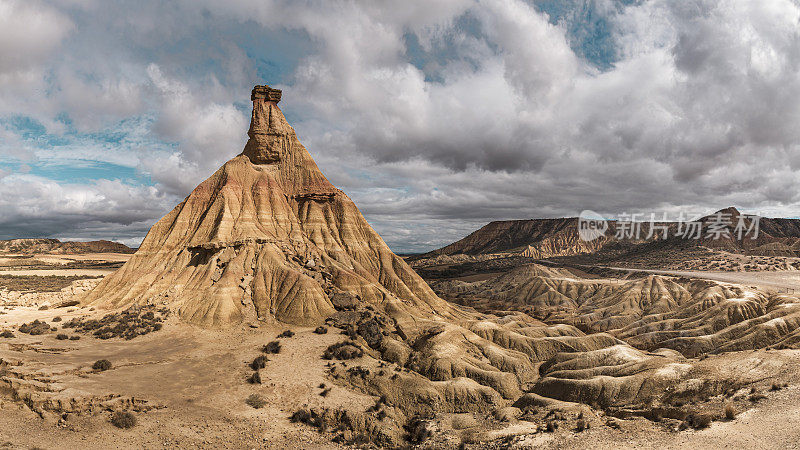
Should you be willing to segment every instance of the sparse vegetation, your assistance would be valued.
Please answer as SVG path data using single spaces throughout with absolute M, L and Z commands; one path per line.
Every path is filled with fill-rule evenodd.
M 63 333 L 59 333 L 56 337 L 57 340 L 66 340 L 70 337 L 68 335 Z
M 0 332 L 0 337 L 5 338 L 13 338 L 15 337 L 14 333 L 8 330 L 3 330 L 5 331 Z
M 135 416 L 130 412 L 126 411 L 117 411 L 112 414 L 111 423 L 118 428 L 125 429 L 133 428 L 137 424 L 137 420 Z
M 294 336 L 296 334 L 292 331 L 287 329 L 277 336 L 277 338 L 290 338 Z
M 328 328 L 324 326 L 318 326 L 314 331 L 315 334 L 327 334 L 328 330 Z
M 250 365 L 253 370 L 257 371 L 266 367 L 266 364 L 269 360 L 266 356 L 262 355 L 257 357 L 252 361 Z
M 47 323 L 40 321 L 37 319 L 29 323 L 24 324 L 19 327 L 19 332 L 32 335 L 41 335 L 46 333 L 50 331 L 51 327 Z
M 724 406 L 723 410 L 725 418 L 728 420 L 734 420 L 736 416 L 736 410 L 735 405 L 731 402 L 727 402 Z
M 713 419 L 713 415 L 706 413 L 693 413 L 686 416 L 685 423 L 687 426 L 696 429 L 703 429 L 709 427 Z
M 271 354 L 275 354 L 280 353 L 281 349 L 281 343 L 278 341 L 271 341 L 263 347 L 262 351 L 265 353 Z
M 63 319 L 59 316 L 54 317 L 51 321 L 52 322 L 61 322 L 62 320 Z
M 74 335 L 69 338 L 69 339 L 73 341 L 76 341 L 81 339 L 82 338 L 78 335 Z
M 28 276 L 6 275 L 0 275 L 0 289 L 4 288 L 10 291 L 27 292 L 56 292 L 68 286 L 74 281 L 84 279 L 92 279 L 97 277 L 85 276 L 42 276 L 34 275 Z
M 257 394 L 251 394 L 245 401 L 246 404 L 256 409 L 259 409 L 266 405 L 266 401 L 262 397 Z
M 101 360 L 96 361 L 92 366 L 93 369 L 99 371 L 104 371 L 108 370 L 112 368 L 112 364 L 109 360 L 105 359 L 101 359 Z
M 62 328 L 73 329 L 77 332 L 90 333 L 100 339 L 108 339 L 116 337 L 130 339 L 162 329 L 162 322 L 169 314 L 169 310 L 165 308 L 157 310 L 157 314 L 154 306 L 144 306 L 140 307 L 133 307 L 116 314 L 107 314 L 103 318 L 86 320 L 76 318 L 64 323 Z
M 248 377 L 247 381 L 251 384 L 261 384 L 262 380 L 259 372 L 255 371 Z
M 359 347 L 357 343 L 350 341 L 343 341 L 330 346 L 323 352 L 323 358 L 328 360 L 332 359 L 343 360 L 355 359 L 363 356 L 363 350 Z

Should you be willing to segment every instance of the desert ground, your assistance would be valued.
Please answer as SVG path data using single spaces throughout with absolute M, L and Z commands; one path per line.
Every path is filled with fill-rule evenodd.
M 0 393 L 0 442 L 9 448 L 143 448 L 164 447 L 233 448 L 348 448 L 350 444 L 332 442 L 330 433 L 321 433 L 317 428 L 289 420 L 293 413 L 304 408 L 340 408 L 369 411 L 381 398 L 358 391 L 331 376 L 328 360 L 320 358 L 328 346 L 342 340 L 338 329 L 331 327 L 328 334 L 315 334 L 313 328 L 261 322 L 219 331 L 184 323 L 172 313 L 164 319 L 162 329 L 130 339 L 102 339 L 63 326 L 75 318 L 92 319 L 116 312 L 87 306 L 51 307 L 44 309 L 33 301 L 25 306 L 0 306 L 0 329 L 13 330 L 14 338 L 0 338 L 0 369 L 4 386 Z M 680 421 L 589 410 L 591 428 L 577 432 L 574 404 L 555 407 L 575 417 L 567 418 L 556 432 L 542 432 L 542 420 L 496 419 L 497 411 L 440 414 L 435 420 L 450 438 L 427 445 L 474 448 L 697 448 L 762 448 L 765 441 L 773 448 L 795 448 L 800 437 L 800 386 L 795 384 L 800 370 L 800 349 L 763 349 L 722 353 L 691 361 L 700 367 L 725 367 L 745 382 L 736 391 L 697 401 L 696 407 L 720 412 L 727 401 L 736 404 L 735 420 L 718 419 L 703 429 L 679 429 Z M 248 384 L 253 359 L 262 354 L 260 347 L 273 340 L 281 342 L 281 353 L 271 354 L 261 375 L 261 384 Z M 112 413 L 122 407 L 135 413 L 137 425 L 130 430 L 111 425 Z M 759 274 L 781 282 L 794 273 L 742 273 L 734 274 L 741 278 L 718 281 L 758 284 Z M 39 319 L 57 330 L 33 336 L 17 331 L 20 325 Z M 254 393 L 265 399 L 266 405 L 256 410 L 245 402 Z M 673 275 L 717 278 L 720 273 L 680 272 Z M 104 371 L 92 369 L 94 361 L 108 359 L 113 367 Z M 378 371 L 379 360 L 356 361 L 351 362 Z M 466 277 L 466 281 L 491 280 L 495 275 Z M 748 400 L 753 387 L 764 396 L 756 401 Z M 276 338 L 288 328 L 295 333 L 292 337 Z M 594 280 L 615 284 L 619 281 L 594 276 Z M 48 293 L 41 293 L 42 305 L 50 303 Z M 79 340 L 57 339 L 62 332 Z M 400 368 L 387 364 L 387 371 Z

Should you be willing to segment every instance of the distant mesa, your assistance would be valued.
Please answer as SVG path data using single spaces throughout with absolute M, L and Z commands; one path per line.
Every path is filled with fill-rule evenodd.
M 22 239 L 16 239 L 0 241 L 0 254 L 75 254 L 98 253 L 134 253 L 136 250 L 120 243 L 104 240 L 82 242 L 70 241 L 63 242 L 57 239 L 39 238 L 24 238 Z
M 762 254 L 781 252 L 787 256 L 800 256 L 794 249 L 800 248 L 800 219 L 770 218 L 761 217 L 759 221 L 759 234 L 757 239 L 735 239 L 734 226 L 727 227 L 730 236 L 719 239 L 709 239 L 705 231 L 716 215 L 721 214 L 736 225 L 741 213 L 734 207 L 729 207 L 703 217 L 690 219 L 702 222 L 704 231 L 700 240 L 692 240 L 674 237 L 677 222 L 655 223 L 669 227 L 671 239 L 664 243 L 655 238 L 645 239 L 649 224 L 642 223 L 642 240 L 615 239 L 617 224 L 613 221 L 608 221 L 608 228 L 602 237 L 589 241 L 582 239 L 579 233 L 579 218 L 575 217 L 547 219 L 534 219 L 499 221 L 491 222 L 462 239 L 436 250 L 409 258 L 416 265 L 443 264 L 488 257 L 505 256 L 518 256 L 534 258 L 548 258 L 592 254 L 608 250 L 618 251 L 621 247 L 636 247 L 638 252 L 650 249 L 655 243 L 660 251 L 665 247 L 684 248 L 688 245 L 703 246 L 716 249 L 741 253 Z

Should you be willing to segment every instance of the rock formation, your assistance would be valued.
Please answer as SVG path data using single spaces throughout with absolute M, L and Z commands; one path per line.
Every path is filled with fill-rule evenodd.
M 434 294 L 425 282 L 400 258 L 393 253 L 366 221 L 351 200 L 324 177 L 278 107 L 282 91 L 257 85 L 252 92 L 253 108 L 248 141 L 242 153 L 229 161 L 192 191 L 186 199 L 151 228 L 138 251 L 124 266 L 104 280 L 85 300 L 95 306 L 116 307 L 148 303 L 165 303 L 175 305 L 183 319 L 204 326 L 225 326 L 244 320 L 273 320 L 298 324 L 313 324 L 321 322 L 335 311 L 331 299 L 338 294 L 345 294 L 409 320 L 431 314 L 452 315 L 452 308 Z

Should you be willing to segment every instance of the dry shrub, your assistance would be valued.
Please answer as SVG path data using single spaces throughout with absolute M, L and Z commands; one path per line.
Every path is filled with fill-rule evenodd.
M 20 332 L 32 335 L 41 335 L 46 333 L 50 331 L 50 327 L 47 323 L 40 321 L 37 319 L 29 323 L 24 324 L 19 327 Z
M 256 371 L 248 377 L 247 381 L 251 384 L 261 384 L 262 380 L 259 372 Z
M 100 359 L 102 360 L 97 360 L 92 366 L 93 369 L 99 371 L 104 371 L 108 370 L 112 368 L 112 364 L 109 360 L 105 359 Z
M 269 361 L 267 357 L 262 355 L 257 357 L 252 361 L 250 365 L 252 369 L 256 371 L 260 369 L 264 369 L 266 367 L 266 363 Z
M 275 354 L 280 353 L 281 349 L 281 343 L 278 341 L 271 341 L 263 347 L 262 351 L 265 353 L 271 354 Z
M 324 326 L 318 326 L 314 331 L 315 334 L 327 334 L 328 330 L 328 328 Z
M 262 408 L 266 405 L 266 401 L 258 394 L 250 394 L 245 401 L 246 404 L 256 409 Z
M 323 358 L 329 360 L 331 359 L 346 360 L 358 358 L 363 356 L 363 350 L 355 342 L 349 341 L 344 341 L 332 345 L 327 348 L 323 354 Z
M 56 337 L 57 340 L 66 340 L 70 337 L 68 335 L 63 333 L 59 333 Z
M 15 336 L 12 331 L 6 330 L 5 330 L 0 333 L 0 337 L 5 338 L 14 338 Z
M 124 429 L 128 429 L 133 427 L 137 424 L 137 420 L 135 416 L 131 413 L 127 411 L 117 411 L 112 414 L 111 423 L 118 428 Z
M 736 409 L 733 403 L 729 402 L 727 402 L 724 406 L 724 415 L 727 420 L 734 420 L 736 416 Z
M 289 338 L 293 337 L 295 333 L 293 331 L 289 330 L 286 330 L 277 336 L 277 338 Z
M 703 429 L 709 427 L 713 419 L 713 415 L 706 413 L 694 413 L 688 415 L 685 421 L 687 425 L 695 429 Z
M 63 319 L 59 316 L 54 317 L 51 321 L 52 322 L 61 322 L 62 320 Z

